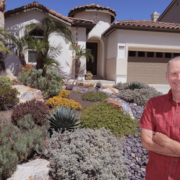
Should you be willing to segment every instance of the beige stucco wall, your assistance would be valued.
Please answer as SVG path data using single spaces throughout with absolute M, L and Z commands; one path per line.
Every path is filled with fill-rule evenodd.
M 100 12 L 96 10 L 87 10 L 83 12 L 80 12 L 74 15 L 75 18 L 80 18 L 82 19 L 93 20 L 95 24 L 96 23 L 99 21 L 107 22 L 107 23 L 111 24 L 111 16 L 112 15 L 108 14 L 108 11 L 104 13 L 105 12 Z M 96 19 L 98 20 L 95 20 L 96 16 L 96 14 L 98 18 Z
M 117 82 L 126 82 L 127 80 L 127 76 L 128 56 L 128 50 L 143 51 L 165 52 L 180 52 L 180 34 L 176 33 L 167 33 L 157 32 L 147 31 L 125 30 L 116 30 L 107 37 L 107 42 L 108 40 L 107 47 L 106 72 L 107 78 L 107 79 L 114 80 Z M 116 66 L 114 66 L 114 59 L 116 59 Z M 110 67 L 111 62 L 111 60 L 113 65 L 111 66 Z
M 164 15 L 160 21 L 163 22 L 167 22 L 180 23 L 180 0 L 176 0 L 176 1 L 171 7 Z
M 54 47 L 60 46 L 61 50 L 61 54 L 55 59 L 60 63 L 60 67 L 62 74 L 69 78 L 74 78 L 74 62 L 73 62 L 75 54 L 70 42 L 64 38 L 54 33 L 50 38 L 49 40 L 52 46 L 56 46 Z M 42 19 L 48 15 L 45 14 L 37 10 L 32 10 L 34 11 L 29 11 L 25 13 L 22 13 L 18 15 L 7 18 L 6 19 L 6 23 L 5 28 L 10 32 L 15 35 L 16 32 L 19 28 L 29 24 L 33 22 L 34 23 L 38 23 Z M 17 75 L 20 62 L 18 58 L 15 53 L 15 49 L 13 52 L 12 50 L 12 56 L 8 55 L 5 61 L 6 63 L 6 68 L 7 68 L 11 69 L 13 73 Z M 86 48 L 86 28 L 78 28 L 78 30 L 75 28 L 71 28 L 71 30 L 75 38 L 76 38 L 76 32 L 78 32 L 77 39 L 78 37 L 78 45 L 84 48 Z M 81 76 L 83 70 L 84 72 L 86 68 L 86 60 L 85 58 L 81 58 L 81 63 L 80 74 Z M 25 56 L 25 58 L 28 63 L 28 54 L 26 51 Z M 23 30 L 21 31 L 20 32 L 20 36 L 21 38 L 24 34 L 24 30 Z M 66 24 L 68 27 L 70 26 Z

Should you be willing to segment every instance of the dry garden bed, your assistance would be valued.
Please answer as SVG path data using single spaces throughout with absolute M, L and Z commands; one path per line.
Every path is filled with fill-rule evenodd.
M 70 91 L 62 89 L 63 82 L 61 77 L 52 71 L 48 71 L 46 76 L 42 78 L 42 70 L 31 69 L 27 71 L 25 69 L 18 78 L 20 83 L 41 90 L 46 101 L 45 102 L 34 100 L 17 104 L 19 100 L 17 96 L 19 92 L 11 87 L 12 81 L 6 77 L 0 77 L 0 103 L 1 117 L 8 115 L 8 122 L 3 118 L 0 124 L 0 179 L 4 180 L 11 176 L 16 169 L 17 164 L 25 162 L 39 155 L 49 160 L 51 169 L 50 172 L 51 179 L 78 180 L 92 179 L 107 180 L 111 179 L 126 180 L 130 175 L 128 169 L 125 165 L 123 155 L 122 157 L 123 136 L 133 134 L 138 135 L 137 127 L 138 121 L 132 118 L 118 107 L 104 101 L 106 99 L 110 97 L 106 94 L 97 90 L 89 84 L 85 87 L 94 90 L 86 93 L 78 91 Z M 117 96 L 129 102 L 133 102 L 144 106 L 148 99 L 160 94 L 153 89 L 142 83 L 136 83 L 132 83 L 118 84 L 114 87 L 120 90 Z

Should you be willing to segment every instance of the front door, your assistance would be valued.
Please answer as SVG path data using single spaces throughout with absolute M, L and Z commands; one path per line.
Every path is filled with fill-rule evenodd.
M 86 67 L 87 71 L 90 71 L 93 75 L 97 75 L 97 43 L 87 43 L 86 46 L 86 48 L 91 50 L 91 54 L 93 55 L 94 59 L 93 63 L 91 60 L 87 61 L 86 62 Z

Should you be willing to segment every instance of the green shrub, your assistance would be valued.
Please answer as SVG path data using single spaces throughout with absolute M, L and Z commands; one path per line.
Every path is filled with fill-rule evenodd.
M 19 102 L 19 98 L 17 98 L 17 96 L 19 93 L 16 89 L 9 87 L 3 87 L 5 88 L 0 88 L 0 110 L 6 110 L 4 109 L 10 108 L 14 106 Z
M 49 114 L 49 109 L 48 105 L 47 105 L 43 102 L 42 101 L 38 101 L 34 99 L 35 100 L 27 101 L 28 102 L 18 104 L 17 106 L 13 108 L 13 110 L 11 120 L 14 125 L 18 126 L 18 121 L 24 119 L 24 116 L 30 114 L 32 114 L 32 121 L 36 124 L 40 126 L 44 125 L 46 122 L 46 115 Z
M 126 101 L 132 103 L 136 103 L 136 104 L 141 106 L 145 106 L 145 105 L 148 101 L 150 99 L 154 97 L 162 95 L 163 94 L 157 91 L 156 90 L 156 89 L 152 87 L 147 87 L 149 88 L 144 88 L 132 90 L 126 89 L 128 90 L 121 90 L 117 95 L 117 96 Z
M 130 89 L 131 90 L 140 89 L 145 88 L 149 88 L 149 87 L 146 83 L 133 81 L 134 82 L 130 82 L 122 83 L 121 82 L 113 86 L 115 88 L 121 91 L 122 90 Z
M 47 71 L 47 73 L 46 77 L 42 77 L 42 69 L 37 70 L 35 69 L 31 69 L 31 72 L 28 74 L 25 73 L 19 76 L 18 77 L 19 81 L 23 84 L 27 86 L 41 90 L 44 97 L 50 97 L 58 95 L 62 89 L 62 80 L 61 76 L 56 73 L 52 71 Z
M 124 164 L 124 160 L 122 154 L 121 145 L 114 135 L 109 131 L 104 128 L 98 130 L 84 129 L 77 129 L 73 132 L 66 131 L 62 134 L 54 131 L 52 137 L 49 139 L 48 144 L 46 144 L 43 150 L 43 154 L 50 160 L 50 165 L 51 167 L 50 174 L 54 179 L 59 180 L 95 180 L 127 180 L 129 175 L 128 169 Z
M 88 92 L 84 94 L 83 93 L 82 99 L 86 101 L 103 101 L 108 98 L 110 97 L 105 93 L 101 92 L 94 92 L 90 91 L 92 92 Z
M 140 82 L 132 82 L 128 83 L 119 83 L 113 86 L 115 88 L 119 89 L 119 94 L 118 92 L 117 96 L 126 101 L 132 103 L 136 103 L 136 104 L 141 106 L 145 106 L 145 105 L 148 101 L 150 99 L 154 97 L 162 95 L 162 93 L 158 92 L 155 88 L 151 87 L 148 85 L 144 83 Z
M 8 124 L 7 121 L 2 121 L 4 122 L 0 122 L 0 178 L 1 180 L 5 180 L 13 174 L 16 169 L 17 164 L 25 160 L 36 151 L 41 152 L 44 141 L 44 139 L 46 136 L 48 126 L 44 126 L 41 128 L 36 125 L 35 125 L 33 129 L 26 131 L 22 131 L 12 124 Z
M 118 107 L 115 107 L 109 103 L 103 102 L 102 103 L 96 104 L 94 104 L 85 110 L 84 111 L 81 117 L 82 125 L 81 127 L 84 128 L 88 128 L 93 129 L 97 128 L 99 129 L 103 127 L 104 127 L 107 129 L 111 130 L 112 133 L 116 135 L 123 136 L 127 134 L 138 134 L 137 129 L 137 120 L 133 120 L 130 116 L 130 115 L 125 114 L 124 112 L 119 110 Z
M 80 126 L 80 122 L 79 117 L 77 113 L 75 113 L 75 109 L 68 108 L 65 106 L 61 106 L 63 107 L 56 107 L 52 112 L 49 116 L 47 114 L 47 120 L 50 122 L 51 128 L 55 130 L 56 131 L 60 131 L 60 129 L 63 133 L 66 130 L 72 131 Z
M 3 88 L 8 87 L 12 87 L 10 86 L 14 83 L 9 79 L 11 78 L 4 76 L 0 76 L 0 87 Z

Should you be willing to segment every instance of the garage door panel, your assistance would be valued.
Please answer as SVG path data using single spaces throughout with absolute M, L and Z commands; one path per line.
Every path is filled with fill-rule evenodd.
M 131 57 L 129 61 L 128 59 L 128 67 L 127 82 L 136 81 L 143 82 L 149 84 L 168 84 L 168 83 L 165 77 L 166 71 L 167 62 L 167 58 L 164 62 L 163 59 L 157 59 L 157 58 L 151 61 L 151 58 L 148 58 L 146 62 L 141 62 L 143 61 L 133 59 L 132 61 Z M 144 58 L 143 60 L 145 61 L 146 59 Z

